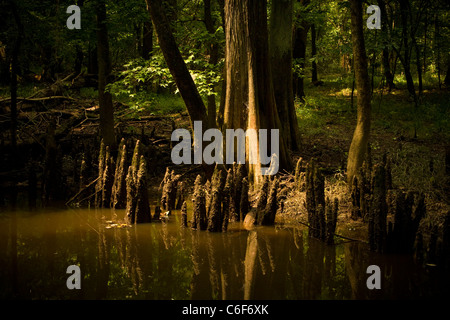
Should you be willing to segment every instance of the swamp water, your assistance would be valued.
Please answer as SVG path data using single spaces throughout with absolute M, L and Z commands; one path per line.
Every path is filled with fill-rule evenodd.
M 124 210 L 98 209 L 45 209 L 34 212 L 4 212 L 0 214 L 0 294 L 2 299 L 360 299 L 392 299 L 441 298 L 449 296 L 448 275 L 441 274 L 436 266 L 424 268 L 416 264 L 410 255 L 382 255 L 371 253 L 366 244 L 359 242 L 343 242 L 330 246 L 308 237 L 307 228 L 295 223 L 279 223 L 271 227 L 258 227 L 251 231 L 245 230 L 240 223 L 230 223 L 228 233 L 213 233 L 182 228 L 180 224 L 181 216 L 179 211 L 175 211 L 163 221 L 131 226 L 123 225 Z M 369 276 L 366 272 L 368 265 L 379 265 L 381 272 L 381 290 L 368 290 L 366 283 Z M 70 274 L 66 274 L 67 267 L 74 264 L 79 266 L 81 271 L 81 289 L 69 290 L 65 284 Z

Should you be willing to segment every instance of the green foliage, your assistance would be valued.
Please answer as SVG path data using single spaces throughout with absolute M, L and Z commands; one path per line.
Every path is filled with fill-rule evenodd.
M 126 103 L 133 109 L 137 111 L 141 111 L 145 110 L 153 112 L 177 112 L 181 110 L 178 98 L 168 99 L 173 101 L 177 101 L 172 108 L 165 103 L 158 104 L 159 97 L 157 93 L 166 92 L 164 101 L 171 95 L 178 95 L 178 90 L 175 85 L 174 80 L 166 64 L 162 55 L 157 54 L 152 56 L 148 61 L 141 58 L 131 60 L 124 66 L 124 70 L 117 72 L 117 80 L 108 85 L 107 89 L 110 93 L 114 94 L 117 99 Z M 185 62 L 190 69 L 191 75 L 195 82 L 201 96 L 205 98 L 210 95 L 217 95 L 215 88 L 221 83 L 222 75 L 223 61 L 215 65 L 210 64 L 203 59 L 199 58 L 192 50 Z

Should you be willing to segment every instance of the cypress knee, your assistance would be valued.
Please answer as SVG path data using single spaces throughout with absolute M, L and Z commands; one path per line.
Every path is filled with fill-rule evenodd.
M 140 161 L 139 171 L 137 172 L 136 187 L 136 194 L 137 198 L 135 218 L 135 223 L 144 223 L 151 222 L 151 215 L 149 201 L 148 197 L 147 178 L 146 162 L 143 155 L 141 156 Z
M 275 177 L 274 181 L 271 184 L 266 206 L 263 212 L 263 216 L 261 218 L 260 216 L 261 225 L 273 225 L 275 221 L 275 218 L 278 207 L 277 200 L 278 183 L 278 179 Z
M 250 205 L 248 195 L 249 186 L 247 178 L 242 179 L 242 185 L 240 201 L 239 208 L 240 216 L 240 220 L 242 221 L 244 220 L 246 215 L 249 211 L 250 209 Z
M 126 153 L 126 146 L 125 141 L 126 140 L 122 139 L 119 145 L 119 151 L 117 156 L 115 172 L 114 181 L 112 189 L 112 198 L 111 200 L 112 204 L 111 206 L 116 209 L 122 209 L 126 207 L 126 160 L 127 162 Z
M 131 166 L 129 166 L 128 171 L 126 178 L 127 199 L 126 210 L 126 219 L 127 223 L 132 224 L 136 223 L 135 222 L 135 211 L 136 207 L 135 186 L 134 177 Z
M 184 201 L 181 207 L 181 226 L 183 227 L 187 227 L 187 206 L 186 201 Z
M 202 178 L 199 174 L 195 181 L 194 185 L 193 208 L 193 215 L 192 228 L 196 229 L 205 230 L 207 226 L 206 213 L 206 201 L 204 192 L 202 184 Z
M 211 232 L 215 232 L 220 231 L 222 227 L 223 217 L 221 208 L 222 200 L 222 194 L 225 182 L 225 178 L 222 170 L 217 169 L 217 165 L 214 174 L 213 172 L 212 183 L 212 196 L 208 212 L 208 223 L 207 230 Z

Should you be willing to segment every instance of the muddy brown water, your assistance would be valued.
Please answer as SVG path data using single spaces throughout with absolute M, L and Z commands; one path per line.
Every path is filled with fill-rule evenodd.
M 180 227 L 180 213 L 175 211 L 163 221 L 133 226 L 124 226 L 122 221 L 125 214 L 124 210 L 96 209 L 44 209 L 34 212 L 19 211 L 11 212 L 5 211 L 0 214 L 0 283 L 2 299 L 256 299 L 396 299 L 441 298 L 449 296 L 448 276 L 439 271 L 439 267 L 417 265 L 410 255 L 380 255 L 369 252 L 366 244 L 359 242 L 343 242 L 330 246 L 308 237 L 306 227 L 293 223 L 279 223 L 271 227 L 258 227 L 250 231 L 244 229 L 240 223 L 230 223 L 228 233 L 212 233 Z M 69 265 L 78 265 L 80 269 L 81 289 L 68 290 L 66 283 L 69 276 L 66 272 Z M 366 283 L 369 276 L 366 272 L 368 265 L 380 266 L 381 289 L 368 289 Z

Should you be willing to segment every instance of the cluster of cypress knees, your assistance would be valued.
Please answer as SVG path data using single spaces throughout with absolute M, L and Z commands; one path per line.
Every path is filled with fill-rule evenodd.
M 369 247 L 371 251 L 382 253 L 399 253 L 414 254 L 417 260 L 432 264 L 439 264 L 446 269 L 450 268 L 450 212 L 445 213 L 441 228 L 436 223 L 431 227 L 431 232 L 425 232 L 427 228 L 421 228 L 421 223 L 426 214 L 425 193 L 417 191 L 394 189 L 392 183 L 391 162 L 385 153 L 380 164 L 371 165 L 370 151 L 367 158 L 357 175 L 353 177 L 351 188 L 351 218 L 355 220 L 361 218 L 368 223 L 368 237 Z M 429 238 L 425 245 L 424 237 Z
M 160 186 L 161 198 L 152 216 L 148 194 L 146 163 L 141 142 L 137 140 L 130 164 L 127 168 L 127 153 L 125 141 L 122 139 L 116 161 L 111 157 L 108 146 L 101 144 L 99 159 L 99 173 L 96 183 L 95 202 L 98 207 L 126 208 L 126 220 L 129 224 L 149 222 L 160 219 L 161 214 L 170 215 L 171 210 L 181 210 L 181 224 L 185 227 L 213 232 L 227 231 L 229 221 L 243 221 L 245 227 L 274 224 L 277 212 L 283 211 L 284 201 L 291 190 L 281 178 L 265 176 L 257 192 L 252 205 L 249 196 L 249 184 L 245 165 L 233 164 L 230 168 L 216 166 L 211 178 L 207 180 L 200 175 L 196 176 L 192 196 L 193 212 L 191 221 L 188 221 L 185 183 L 181 181 L 181 176 L 168 168 Z M 425 198 L 423 193 L 408 191 L 394 190 L 392 186 L 391 163 L 385 154 L 381 163 L 372 166 L 369 153 L 368 160 L 353 179 L 350 189 L 352 219 L 362 219 L 368 223 L 368 239 L 370 250 L 382 253 L 415 253 L 419 257 L 423 257 L 425 251 L 431 258 L 450 256 L 450 213 L 446 216 L 442 231 L 442 241 L 437 249 L 437 231 L 433 232 L 426 249 L 419 226 L 426 213 Z M 294 178 L 294 188 L 307 194 L 305 202 L 310 236 L 332 244 L 334 240 L 339 208 L 338 198 L 331 199 L 325 197 L 324 175 L 313 160 L 307 164 L 301 157 L 297 162 Z M 447 260 L 444 265 L 450 264 Z
M 150 222 L 154 220 L 159 220 L 162 213 L 169 215 L 172 210 L 181 210 L 181 221 L 183 226 L 188 226 L 187 213 L 186 191 L 181 177 L 168 167 L 160 186 L 161 197 L 159 203 L 155 208 L 154 214 L 151 213 L 147 181 L 147 166 L 143 152 L 143 147 L 140 141 L 136 141 L 130 165 L 127 168 L 127 153 L 125 140 L 123 138 L 119 145 L 117 157 L 115 161 L 110 153 L 109 147 L 101 143 L 99 158 L 99 171 L 96 183 L 95 202 L 97 207 L 108 207 L 118 209 L 126 209 L 125 219 L 129 224 Z M 256 206 L 253 210 L 249 201 L 249 185 L 245 165 L 235 164 L 228 169 L 216 165 L 210 180 L 203 179 L 200 174 L 196 178 L 192 197 L 193 209 L 193 217 L 190 223 L 191 228 L 213 232 L 227 231 L 229 221 L 244 221 L 247 216 L 247 224 L 270 225 L 274 223 L 276 213 L 280 205 L 280 200 L 277 196 L 279 189 L 279 178 L 265 178 L 259 191 Z

